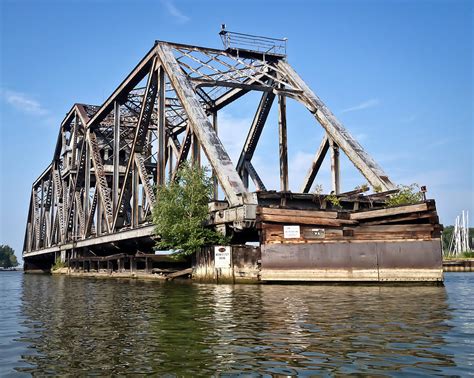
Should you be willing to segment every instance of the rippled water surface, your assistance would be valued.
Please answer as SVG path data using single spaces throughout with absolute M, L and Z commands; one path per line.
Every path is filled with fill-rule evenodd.
M 47 375 L 69 374 L 73 375 L 94 374 L 98 375 L 146 373 L 188 375 L 233 375 L 241 373 L 296 375 L 338 375 L 355 373 L 377 375 L 469 375 L 474 373 L 474 273 L 447 273 L 445 287 L 314 286 L 298 285 L 216 285 L 61 277 L 0 272 L 0 376 L 28 374 Z

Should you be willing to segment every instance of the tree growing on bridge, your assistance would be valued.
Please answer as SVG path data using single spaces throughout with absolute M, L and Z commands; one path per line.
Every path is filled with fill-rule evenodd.
M 13 250 L 10 246 L 6 245 L 0 245 L 0 267 L 5 268 L 9 268 L 18 266 L 18 262 Z
M 180 255 L 190 255 L 198 249 L 206 245 L 221 244 L 225 243 L 225 237 L 213 230 L 204 226 L 208 215 L 208 203 L 213 190 L 212 182 L 207 173 L 207 169 L 190 165 L 186 163 L 179 169 L 176 180 L 158 188 L 156 202 L 153 211 L 153 218 L 156 234 L 161 238 L 157 245 L 161 249 L 172 249 L 178 251 Z

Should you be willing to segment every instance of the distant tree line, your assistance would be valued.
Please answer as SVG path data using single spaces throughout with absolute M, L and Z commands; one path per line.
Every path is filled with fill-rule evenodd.
M 454 231 L 454 226 L 446 226 L 443 231 L 442 234 L 442 242 L 443 252 L 447 254 L 450 246 Z M 472 250 L 474 247 L 473 238 L 474 240 L 474 228 L 469 228 L 469 245 Z
M 0 267 L 5 268 L 9 268 L 18 266 L 18 262 L 13 250 L 10 246 L 6 245 L 0 245 Z

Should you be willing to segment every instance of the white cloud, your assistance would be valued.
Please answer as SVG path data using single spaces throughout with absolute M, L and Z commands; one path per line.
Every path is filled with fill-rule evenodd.
M 23 93 L 13 91 L 9 90 L 1 90 L 1 96 L 4 101 L 16 109 L 21 111 L 27 113 L 34 115 L 39 115 L 43 116 L 49 113 L 38 101 Z
M 162 0 L 162 3 L 170 15 L 173 16 L 177 23 L 183 24 L 189 21 L 190 19 L 191 18 L 181 12 L 175 5 L 173 1 L 174 0 Z
M 219 137 L 231 159 L 235 166 L 239 157 L 249 129 L 252 121 L 250 118 L 238 118 L 225 111 L 220 111 L 218 118 L 218 133 Z
M 374 99 L 370 99 L 354 106 L 342 110 L 342 113 L 344 113 L 361 110 L 374 107 L 380 104 L 380 100 L 375 98 Z

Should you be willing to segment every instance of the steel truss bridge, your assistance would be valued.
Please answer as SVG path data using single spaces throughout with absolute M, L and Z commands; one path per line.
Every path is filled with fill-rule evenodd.
M 278 107 L 280 176 L 280 188 L 273 188 L 284 194 L 289 190 L 288 177 L 286 99 L 291 98 L 305 106 L 325 132 L 313 160 L 308 162 L 308 173 L 301 186 L 300 193 L 308 193 L 326 154 L 330 151 L 333 191 L 339 194 L 339 152 L 343 152 L 372 186 L 385 190 L 394 190 L 394 185 L 378 164 L 371 158 L 316 94 L 310 89 L 287 61 L 285 53 L 272 48 L 250 49 L 232 46 L 232 33 L 223 31 L 221 35 L 226 41 L 224 50 L 160 41 L 156 41 L 152 48 L 102 105 L 74 104 L 62 122 L 51 163 L 33 183 L 22 255 L 28 268 L 40 263 L 41 258 L 51 260 L 59 252 L 87 249 L 99 251 L 103 248 L 119 249 L 134 248 L 151 249 L 153 230 L 150 217 L 155 201 L 154 187 L 174 179 L 180 166 L 188 160 L 200 165 L 202 152 L 211 166 L 215 182 L 215 202 L 210 204 L 210 222 L 218 228 L 228 227 L 236 232 L 255 228 L 256 208 L 259 202 L 258 195 L 249 190 L 249 179 L 253 182 L 258 193 L 268 191 L 251 161 L 272 105 Z M 219 137 L 218 128 L 219 111 L 249 92 L 259 92 L 261 96 L 238 160 L 234 165 Z M 218 185 L 226 198 L 217 202 Z

